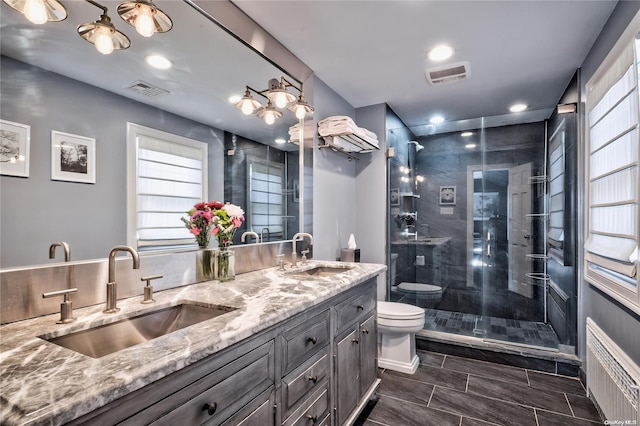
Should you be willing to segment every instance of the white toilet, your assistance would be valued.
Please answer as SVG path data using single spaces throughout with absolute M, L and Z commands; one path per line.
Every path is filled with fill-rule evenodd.
M 392 290 L 404 295 L 408 301 L 414 302 L 418 306 L 422 308 L 435 308 L 441 300 L 443 291 L 441 287 L 436 285 L 423 283 L 416 283 L 402 282 L 396 286 L 392 286 Z
M 415 333 L 424 328 L 425 313 L 422 308 L 402 303 L 377 301 L 377 328 L 379 337 L 378 352 L 378 367 L 409 374 L 413 374 L 417 369 L 420 361 L 416 354 Z

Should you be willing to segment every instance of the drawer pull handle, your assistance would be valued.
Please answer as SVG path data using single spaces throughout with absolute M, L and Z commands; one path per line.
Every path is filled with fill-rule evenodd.
M 313 422 L 315 423 L 317 420 L 317 415 L 307 415 L 307 418 Z
M 362 305 L 358 305 L 357 308 L 359 310 L 364 310 L 364 306 Z
M 354 338 L 353 340 L 352 338 L 352 342 L 358 344 L 359 344 L 359 340 L 358 338 Z
M 315 337 L 310 337 L 306 340 L 309 342 L 310 342 L 315 345 L 317 342 L 317 338 Z
M 362 332 L 364 334 L 369 334 L 369 330 L 367 329 L 363 329 Z
M 310 376 L 309 375 L 308 380 L 314 382 L 312 383 L 316 383 L 318 379 L 317 376 Z
M 216 412 L 217 408 L 217 403 L 213 402 L 204 405 L 203 410 L 207 410 L 207 411 L 209 415 L 213 415 Z

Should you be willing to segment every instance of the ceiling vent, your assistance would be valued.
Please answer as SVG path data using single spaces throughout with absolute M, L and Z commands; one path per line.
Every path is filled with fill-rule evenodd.
M 125 89 L 130 90 L 140 95 L 150 97 L 156 97 L 171 93 L 169 91 L 140 80 L 139 80 L 129 85 L 125 86 Z
M 431 68 L 426 70 L 425 74 L 428 82 L 433 85 L 438 85 L 456 82 L 468 79 L 470 76 L 470 67 L 469 62 L 459 62 L 461 63 L 449 64 L 444 66 Z

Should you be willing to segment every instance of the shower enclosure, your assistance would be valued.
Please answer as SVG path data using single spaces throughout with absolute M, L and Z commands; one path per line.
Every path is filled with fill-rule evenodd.
M 393 153 L 388 161 L 389 204 L 388 208 L 389 300 L 418 305 L 426 310 L 425 331 L 469 336 L 484 340 L 556 351 L 571 341 L 560 341 L 549 321 L 547 260 L 548 196 L 546 126 L 544 122 L 494 127 L 484 126 L 485 120 L 478 119 L 478 129 L 437 134 L 432 130 L 403 128 L 389 129 L 387 139 Z

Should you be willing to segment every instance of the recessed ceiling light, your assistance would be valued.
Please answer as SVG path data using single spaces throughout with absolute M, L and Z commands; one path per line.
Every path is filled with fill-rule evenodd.
M 445 60 L 449 58 L 453 55 L 454 51 L 452 47 L 445 45 L 439 45 L 431 49 L 427 54 L 428 58 L 433 61 L 441 61 Z
M 462 132 L 461 135 L 463 137 L 469 137 L 473 135 L 473 133 L 468 131 L 466 132 Z
M 519 103 L 511 106 L 509 109 L 512 112 L 521 112 L 527 109 L 527 105 L 525 104 Z
M 285 144 L 286 142 L 286 140 L 282 138 L 277 138 L 276 140 L 275 138 L 275 143 L 278 144 Z
M 159 69 L 168 69 L 172 67 L 172 63 L 170 60 L 163 56 L 159 55 L 150 55 L 145 57 L 145 59 L 148 64 L 153 67 Z
M 465 145 L 465 148 L 470 149 L 472 149 L 476 147 L 478 145 L 474 144 L 469 144 Z
M 439 124 L 445 121 L 444 117 L 437 115 L 430 118 L 430 123 L 433 124 Z

